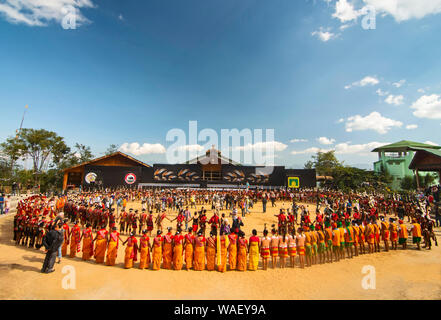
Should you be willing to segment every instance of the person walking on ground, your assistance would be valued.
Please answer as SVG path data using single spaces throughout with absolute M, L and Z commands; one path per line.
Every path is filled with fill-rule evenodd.
M 43 240 L 43 244 L 46 249 L 46 255 L 41 272 L 44 273 L 50 273 L 55 271 L 54 266 L 55 262 L 58 252 L 59 247 L 63 244 L 63 235 L 60 230 L 63 225 L 60 223 L 55 225 L 53 229 L 45 236 Z

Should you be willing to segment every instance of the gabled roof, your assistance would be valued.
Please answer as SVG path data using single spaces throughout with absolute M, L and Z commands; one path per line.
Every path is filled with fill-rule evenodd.
M 421 171 L 437 171 L 441 169 L 441 150 L 425 148 L 419 148 L 415 147 L 411 149 L 417 152 L 413 159 L 412 160 L 409 166 L 409 169 L 416 169 L 416 168 L 420 158 L 421 160 L 420 154 L 421 152 L 421 156 L 428 157 L 430 158 L 430 164 L 422 164 L 422 167 L 418 168 L 420 169 L 427 169 Z M 439 161 L 436 160 L 438 157 Z M 432 155 L 436 157 L 431 157 Z M 428 153 L 429 155 L 425 154 Z
M 95 163 L 101 161 L 105 159 L 111 158 L 117 156 L 121 156 L 130 160 L 142 166 L 146 167 L 150 167 L 149 165 L 138 160 L 126 154 L 119 151 L 116 152 L 99 158 L 97 158 L 87 162 L 82 163 L 78 165 L 68 168 L 64 169 L 64 171 L 66 171 Z
M 196 164 L 201 161 L 209 163 L 211 163 L 211 160 L 215 159 L 218 160 L 220 159 L 222 164 L 230 164 L 238 166 L 241 166 L 241 164 L 223 156 L 219 150 L 218 150 L 213 147 L 205 152 L 205 155 L 201 155 L 191 160 L 185 162 L 185 164 Z M 205 159 L 209 159 L 208 161 L 202 161 L 204 160 Z
M 411 141 L 403 140 L 398 142 L 391 144 L 379 147 L 371 151 L 374 152 L 380 152 L 384 151 L 389 152 L 399 152 L 412 150 L 412 148 L 418 148 L 437 149 L 441 149 L 441 146 L 436 146 L 428 144 L 420 143 Z

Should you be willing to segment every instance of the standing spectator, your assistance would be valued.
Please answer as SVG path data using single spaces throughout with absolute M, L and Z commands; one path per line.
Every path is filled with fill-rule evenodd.
M 43 244 L 46 249 L 46 255 L 41 272 L 44 273 L 50 273 L 55 271 L 53 267 L 54 267 L 55 262 L 59 247 L 63 244 L 63 235 L 60 230 L 62 226 L 62 223 L 57 223 L 54 227 L 43 239 Z
M 10 209 L 10 204 L 11 200 L 10 196 L 7 196 L 6 200 L 5 198 L 5 205 L 4 203 L 5 208 L 4 210 L 5 214 L 9 213 Z
M 266 213 L 266 208 L 268 199 L 267 201 L 266 193 L 262 198 L 263 213 Z
M 4 205 L 5 201 L 4 194 L 1 194 L 0 197 L 0 215 L 3 215 L 4 213 Z

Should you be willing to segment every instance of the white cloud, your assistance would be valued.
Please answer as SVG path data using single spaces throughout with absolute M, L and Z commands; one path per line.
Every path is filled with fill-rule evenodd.
M 365 87 L 363 86 L 372 85 L 370 86 L 376 85 L 380 82 L 379 81 L 376 77 L 370 76 L 366 76 L 366 77 L 362 79 L 359 81 L 354 82 L 350 85 L 345 86 L 345 89 L 349 89 L 354 86 Z
M 436 14 L 441 13 L 441 0 L 363 0 L 367 5 L 371 5 L 376 8 L 377 13 L 381 13 L 393 16 L 396 21 L 399 22 L 405 21 L 411 19 L 420 19 L 432 14 Z
M 185 145 L 179 146 L 178 145 L 177 150 L 180 151 L 199 152 L 204 151 L 204 147 L 198 144 L 195 144 L 191 145 Z
M 316 139 L 319 143 L 325 145 L 329 145 L 333 144 L 336 140 L 332 138 L 328 139 L 330 138 L 324 137 L 320 137 Z
M 387 91 L 383 91 L 382 89 L 378 89 L 377 91 L 376 89 L 376 93 L 380 96 L 385 96 L 389 94 L 389 92 Z
M 119 149 L 119 150 L 123 152 L 128 153 L 139 156 L 139 155 L 154 154 L 162 154 L 166 153 L 166 151 L 165 147 L 160 144 L 151 144 L 145 143 L 141 146 L 139 143 L 135 142 L 133 143 L 123 143 Z
M 335 13 L 331 16 L 340 20 L 340 22 L 344 23 L 349 21 L 356 20 L 361 13 L 360 11 L 355 10 L 353 4 L 349 2 L 346 0 L 339 0 L 336 2 L 335 9 Z
M 395 95 L 389 95 L 385 100 L 386 103 L 395 105 L 397 106 L 403 104 L 403 99 L 404 99 L 403 95 L 393 96 Z
M 330 32 L 330 30 L 329 29 L 325 30 L 325 29 L 321 27 L 319 31 L 315 31 L 310 34 L 313 36 L 317 36 L 321 41 L 326 42 L 330 40 L 338 37 L 338 35 L 334 33 Z
M 414 124 L 409 124 L 411 125 L 406 125 L 405 129 L 406 128 L 408 130 L 413 130 L 418 128 L 418 125 Z
M 292 143 L 307 142 L 309 141 L 306 139 L 293 139 L 289 141 Z
M 121 13 L 118 17 L 119 20 L 123 21 L 124 19 L 123 15 Z
M 378 112 L 372 112 L 372 113 L 364 117 L 357 115 L 348 118 L 345 125 L 346 129 L 346 132 L 360 131 L 371 130 L 378 132 L 380 134 L 384 134 L 388 132 L 391 128 L 396 127 L 402 127 L 402 122 L 391 119 L 384 117 Z
M 414 102 L 410 108 L 415 110 L 413 113 L 413 115 L 419 118 L 437 119 L 441 119 L 441 96 L 436 94 L 431 95 L 424 95 L 419 98 L 416 102 Z
M 311 154 L 319 152 L 328 152 L 334 150 L 336 154 L 348 154 L 367 155 L 371 155 L 371 151 L 376 148 L 390 143 L 378 142 L 371 142 L 364 144 L 356 144 L 342 143 L 336 144 L 334 148 L 325 149 L 314 147 L 309 148 L 302 150 L 295 150 L 290 153 L 294 155 L 303 154 Z
M 350 154 L 367 155 L 371 154 L 371 151 L 376 148 L 385 145 L 389 143 L 375 142 L 368 142 L 370 143 L 362 144 L 352 144 L 352 145 L 348 143 L 340 143 L 335 146 L 335 153 L 338 154 Z
M 421 88 L 416 91 L 420 93 L 425 93 L 425 90 Z
M 340 118 L 337 122 L 338 123 L 342 123 L 346 120 L 344 118 Z
M 401 80 L 397 82 L 391 84 L 397 88 L 400 88 L 402 86 L 406 83 L 406 80 L 404 79 Z
M 91 0 L 9 0 L 0 1 L 0 15 L 4 16 L 7 21 L 17 24 L 22 23 L 31 26 L 46 26 L 48 23 L 53 21 L 61 23 L 69 12 L 66 8 L 71 8 L 75 9 L 75 20 L 76 26 L 79 26 L 90 21 L 82 15 L 80 9 L 85 8 L 93 8 L 95 6 Z
M 287 147 L 288 146 L 280 142 L 274 141 L 268 141 L 266 142 L 260 142 L 253 144 L 248 144 L 244 146 L 238 146 L 234 148 L 236 150 L 251 151 L 253 150 L 266 151 L 271 148 L 275 151 L 284 151 Z
M 324 152 L 328 152 L 332 150 L 333 149 L 323 149 L 315 147 L 313 147 L 303 150 L 291 151 L 292 156 L 293 155 L 304 154 L 311 154 L 319 152 L 319 151 Z

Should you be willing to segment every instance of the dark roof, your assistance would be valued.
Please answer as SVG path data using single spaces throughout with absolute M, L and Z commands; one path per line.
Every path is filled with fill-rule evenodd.
M 411 141 L 403 140 L 402 141 L 376 148 L 376 149 L 372 150 L 372 152 L 379 152 L 384 151 L 389 152 L 393 152 L 408 151 L 413 149 L 411 148 L 418 148 L 437 149 L 441 149 L 441 146 L 436 146 L 428 144 L 420 143 Z
M 221 152 L 213 147 L 205 152 L 205 155 L 201 155 L 195 158 L 185 162 L 184 164 L 191 164 L 200 162 L 203 159 L 209 158 L 214 159 L 220 159 L 222 164 L 230 164 L 238 166 L 241 166 L 241 164 L 237 162 L 222 155 Z M 213 154 L 213 156 L 210 155 Z
M 97 162 L 107 158 L 110 158 L 119 155 L 124 157 L 141 165 L 142 166 L 146 167 L 150 167 L 149 165 L 130 156 L 126 154 L 119 151 L 116 152 L 99 158 L 97 158 L 80 164 L 69 168 L 64 169 L 64 171 L 66 171 L 83 166 Z
M 427 164 L 422 166 L 422 167 L 417 168 L 423 171 L 437 171 L 441 169 L 441 150 L 426 148 L 421 148 L 415 147 L 410 149 L 417 152 L 416 154 L 412 160 L 409 166 L 409 169 L 416 169 L 416 161 L 419 157 L 418 158 L 419 153 L 427 153 L 434 156 L 439 158 L 439 164 L 434 163 L 427 165 Z

